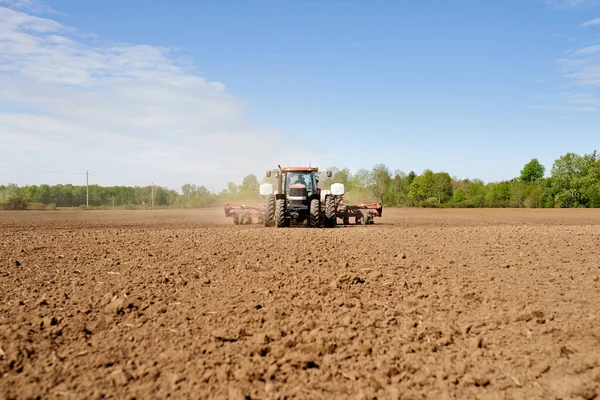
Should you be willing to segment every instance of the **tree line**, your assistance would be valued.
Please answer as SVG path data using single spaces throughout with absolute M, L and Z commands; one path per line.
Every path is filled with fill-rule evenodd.
M 580 155 L 573 153 L 568 153 L 558 158 L 553 164 L 548 177 L 545 168 L 536 157 L 522 167 L 519 176 L 509 180 L 486 183 L 478 179 L 459 179 L 452 177 L 446 172 L 435 172 L 428 169 L 418 176 L 413 170 L 407 174 L 401 171 L 392 172 L 383 164 L 377 165 L 370 170 L 359 170 L 353 175 L 346 169 L 334 169 L 333 177 L 323 181 L 324 188 L 334 181 L 346 184 L 349 202 L 379 201 L 385 206 L 432 207 L 459 207 L 480 208 L 484 207 L 551 208 L 600 207 L 600 157 L 596 151 L 589 154 Z
M 595 152 L 582 155 L 567 153 L 554 161 L 548 177 L 544 166 L 535 158 L 523 166 L 518 177 L 506 181 L 485 183 L 478 179 L 459 179 L 451 176 L 446 172 L 435 172 L 428 169 L 419 175 L 412 171 L 406 173 L 397 170 L 393 172 L 384 164 L 375 165 L 371 170 L 361 169 L 352 174 L 348 168 L 329 168 L 333 173 L 332 178 L 322 177 L 319 186 L 326 190 L 334 182 L 343 183 L 346 188 L 345 201 L 350 203 L 380 202 L 387 207 L 399 206 L 412 207 L 510 207 L 549 208 L 600 207 L 600 156 Z M 212 193 L 203 185 L 187 184 L 182 186 L 181 193 L 161 186 L 128 187 L 124 186 L 104 187 L 96 185 L 85 186 L 67 185 L 0 186 L 0 204 L 7 209 L 73 207 L 85 206 L 89 189 L 89 206 L 97 208 L 146 208 L 151 206 L 180 208 L 221 206 L 226 203 L 239 203 L 254 204 L 260 201 L 258 190 L 260 182 L 254 173 L 244 177 L 240 184 L 229 182 L 228 187 L 219 193 Z M 274 183 L 274 176 L 261 181 Z
M 193 184 L 186 184 L 182 186 L 181 193 L 161 186 L 119 186 L 105 187 L 97 185 L 82 186 L 67 184 L 50 185 L 46 184 L 39 185 L 29 185 L 20 187 L 16 184 L 0 185 L 0 209 L 47 209 L 85 207 L 106 209 L 115 208 L 133 209 L 138 208 L 183 208 L 190 207 L 197 208 L 217 206 L 229 202 L 246 202 L 250 204 L 260 201 L 260 196 L 258 192 L 259 182 L 256 176 L 251 174 L 244 178 L 241 184 L 229 183 L 228 188 L 219 193 L 212 193 L 205 186 Z

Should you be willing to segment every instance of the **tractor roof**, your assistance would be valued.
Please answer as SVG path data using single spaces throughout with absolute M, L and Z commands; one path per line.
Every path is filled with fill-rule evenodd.
M 318 167 L 284 167 L 280 169 L 283 171 L 281 172 L 318 172 Z

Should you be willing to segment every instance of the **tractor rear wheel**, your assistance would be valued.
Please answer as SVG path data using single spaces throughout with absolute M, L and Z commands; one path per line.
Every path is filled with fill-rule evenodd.
M 311 227 L 316 228 L 320 227 L 321 206 L 320 201 L 319 199 L 313 199 L 310 204 L 310 208 L 309 223 Z
M 277 228 L 281 228 L 289 226 L 289 220 L 286 220 L 285 215 L 285 200 L 283 199 L 278 199 L 277 201 L 276 199 L 275 214 L 275 220 L 276 226 Z
M 332 196 L 327 196 L 325 202 L 326 202 L 325 207 L 325 226 L 331 228 L 331 227 L 335 227 L 337 217 L 336 214 L 336 202 L 334 197 Z
M 275 196 L 269 194 L 265 200 L 263 206 L 263 221 L 265 227 L 272 227 L 275 223 L 275 217 L 276 203 Z

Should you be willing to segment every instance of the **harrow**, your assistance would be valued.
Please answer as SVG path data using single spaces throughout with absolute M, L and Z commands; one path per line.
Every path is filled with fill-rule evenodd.
M 374 224 L 374 217 L 382 217 L 382 205 L 378 203 L 353 205 L 345 205 L 342 200 L 339 204 L 337 209 L 336 216 L 337 218 L 342 219 L 344 225 L 349 225 L 351 216 L 354 220 L 355 224 L 361 224 L 365 225 Z
M 234 224 L 236 225 L 253 224 L 253 218 L 257 218 L 259 223 L 263 223 L 264 214 L 262 211 L 260 206 L 247 205 L 243 205 L 225 204 L 225 217 L 232 217 Z

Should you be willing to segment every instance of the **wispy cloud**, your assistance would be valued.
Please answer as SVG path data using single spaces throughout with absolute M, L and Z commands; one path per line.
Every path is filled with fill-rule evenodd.
M 543 0 L 546 6 L 554 8 L 565 9 L 570 9 L 596 4 L 598 0 Z
M 265 129 L 249 122 L 244 101 L 228 92 L 224 84 L 201 77 L 189 63 L 182 63 L 173 49 L 147 45 L 103 43 L 97 39 L 89 43 L 73 29 L 53 20 L 15 9 L 19 2 L 24 10 L 29 1 L 1 0 L 4 4 L 11 3 L 12 8 L 0 7 L 0 141 L 5 159 L 7 154 L 15 161 L 26 159 L 55 168 L 89 168 L 107 184 L 140 184 L 151 179 L 174 188 L 186 182 L 202 183 L 215 190 L 224 186 L 228 180 L 259 172 L 278 162 L 296 162 L 296 157 L 306 160 L 310 157 L 301 150 L 292 154 L 281 142 L 287 138 L 280 132 Z M 17 180 L 18 176 L 7 177 L 7 170 L 3 168 L 2 179 Z
M 600 107 L 600 93 L 598 93 L 598 87 L 600 87 L 600 44 L 586 44 L 588 45 L 566 51 L 565 56 L 555 61 L 558 69 L 562 76 L 566 80 L 567 84 L 577 88 L 573 91 L 559 95 L 562 105 L 551 104 L 551 107 L 560 107 L 566 110 L 581 111 L 597 111 Z M 583 26 L 589 26 L 600 22 L 600 18 L 598 19 L 589 21 L 583 24 Z
M 596 18 L 589 21 L 585 22 L 580 26 L 584 27 L 588 27 L 596 25 L 600 25 L 600 18 Z
M 573 52 L 571 56 L 560 59 L 557 62 L 559 69 L 567 79 L 574 81 L 577 85 L 591 88 L 600 86 L 600 50 L 598 46 L 588 46 Z
M 44 13 L 55 13 L 55 11 L 50 7 L 46 5 L 43 1 L 37 0 L 0 0 L 0 6 L 6 6 L 15 9 L 30 12 L 43 14 Z
M 536 105 L 525 105 L 525 108 L 537 109 L 548 110 L 558 111 L 571 112 L 594 112 L 599 110 L 595 107 L 587 106 L 572 106 L 550 105 L 540 105 L 534 104 Z
M 561 93 L 563 94 L 540 95 L 537 96 L 537 100 L 540 104 L 530 104 L 525 106 L 525 108 L 557 111 L 564 112 L 595 112 L 599 111 L 600 103 L 600 99 L 595 94 L 587 93 Z
M 591 46 L 585 47 L 580 49 L 574 52 L 576 53 L 573 54 L 580 56 L 594 55 L 595 54 L 600 53 L 600 45 L 593 45 Z
M 600 104 L 600 99 L 596 95 L 588 93 L 567 93 L 562 95 L 562 97 L 566 103 L 572 104 L 589 105 L 596 105 Z

